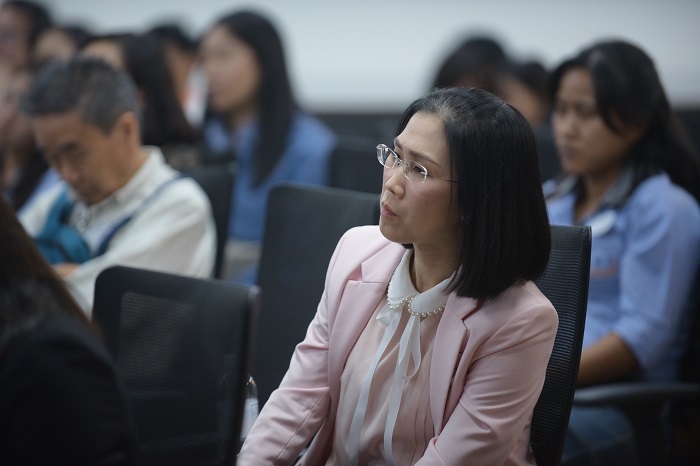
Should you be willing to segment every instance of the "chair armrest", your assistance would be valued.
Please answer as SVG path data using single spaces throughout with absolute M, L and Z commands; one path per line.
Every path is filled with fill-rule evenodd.
M 669 400 L 676 401 L 690 401 L 700 399 L 700 384 L 687 382 L 636 382 L 632 383 L 616 383 L 580 388 L 575 391 L 573 405 L 584 406 L 626 405 L 652 403 Z

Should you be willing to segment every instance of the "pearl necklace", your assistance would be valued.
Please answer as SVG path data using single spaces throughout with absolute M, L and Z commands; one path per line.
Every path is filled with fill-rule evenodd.
M 426 317 L 434 315 L 444 311 L 444 306 L 441 306 L 431 311 L 422 313 L 416 312 L 412 309 L 411 304 L 413 300 L 413 297 L 407 297 L 395 305 L 389 304 L 389 308 L 393 310 L 400 310 L 407 302 L 407 311 L 410 315 L 420 317 Z

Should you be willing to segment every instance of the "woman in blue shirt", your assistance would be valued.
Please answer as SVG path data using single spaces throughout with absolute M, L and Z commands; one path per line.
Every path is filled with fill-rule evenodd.
M 234 188 L 224 275 L 242 282 L 252 282 L 254 275 L 251 271 L 258 259 L 259 244 L 262 239 L 268 193 L 273 186 L 288 181 L 324 185 L 328 183 L 329 157 L 335 145 L 335 137 L 328 128 L 315 118 L 299 110 L 294 101 L 288 77 L 281 40 L 275 28 L 269 20 L 254 12 L 237 12 L 222 17 L 204 34 L 200 46 L 203 68 L 208 80 L 209 104 L 210 117 L 204 127 L 204 141 L 215 152 L 232 152 L 237 164 L 236 180 Z
M 673 380 L 677 375 L 678 364 L 687 336 L 684 332 L 691 317 L 690 298 L 700 258 L 700 163 L 680 133 L 652 60 L 638 47 L 622 41 L 609 41 L 594 44 L 560 65 L 552 75 L 553 112 L 552 123 L 555 141 L 565 175 L 545 185 L 551 224 L 591 225 L 593 235 L 589 297 L 578 386 L 602 383 L 627 378 L 651 380 Z M 564 455 L 564 464 L 634 464 L 636 451 L 630 426 L 623 416 L 612 408 L 573 408 Z

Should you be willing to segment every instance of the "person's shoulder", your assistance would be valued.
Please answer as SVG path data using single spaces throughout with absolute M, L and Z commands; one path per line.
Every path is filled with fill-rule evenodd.
M 46 217 L 59 196 L 66 188 L 66 183 L 60 180 L 50 187 L 38 194 L 31 204 L 25 208 L 18 214 L 18 218 L 23 225 L 31 235 L 37 234 L 41 228 L 43 228 Z
M 700 207 L 694 197 L 681 187 L 673 183 L 666 174 L 662 173 L 643 180 L 631 195 L 626 207 L 628 212 L 638 218 L 643 217 L 659 219 L 682 219 L 686 222 L 700 223 Z
M 311 148 L 317 148 L 319 152 L 327 152 L 336 144 L 336 135 L 328 126 L 315 116 L 303 111 L 297 111 L 294 116 L 290 140 L 292 145 L 302 145 Z
M 175 208 L 201 208 L 207 205 L 208 201 L 207 195 L 199 183 L 191 177 L 176 170 L 165 162 L 161 151 L 149 148 L 158 160 L 158 165 L 153 179 L 158 179 L 158 184 L 154 192 L 159 199 L 159 204 L 166 203 L 170 204 Z M 157 193 L 160 188 L 166 192 Z
M 43 318 L 41 322 L 22 341 L 17 347 L 23 350 L 17 354 L 33 359 L 37 356 L 41 355 L 47 359 L 59 358 L 63 354 L 74 352 L 85 352 L 106 363 L 110 361 L 110 357 L 103 346 L 94 334 L 80 322 L 69 317 L 56 314 L 50 314 Z
M 348 261 L 360 263 L 388 246 L 396 244 L 384 238 L 377 225 L 367 225 L 354 227 L 348 230 L 341 238 L 338 244 L 338 256 Z M 395 245 L 400 248 L 402 246 Z
M 72 377 L 79 373 L 81 379 L 106 377 L 111 380 L 114 376 L 114 366 L 106 349 L 92 332 L 81 323 L 69 317 L 56 314 L 51 314 L 43 318 L 40 322 L 24 335 L 20 335 L 7 354 L 3 364 L 5 377 L 9 377 L 17 382 L 33 386 L 34 381 L 39 384 L 46 384 L 49 380 L 54 386 L 62 385 L 65 377 Z
M 515 284 L 502 292 L 495 298 L 486 302 L 484 305 L 485 310 L 492 312 L 498 312 L 503 313 L 505 319 L 510 319 L 516 316 L 530 320 L 541 320 L 544 322 L 554 323 L 555 328 L 558 317 L 555 308 L 549 300 L 539 289 L 534 283 L 530 281 Z

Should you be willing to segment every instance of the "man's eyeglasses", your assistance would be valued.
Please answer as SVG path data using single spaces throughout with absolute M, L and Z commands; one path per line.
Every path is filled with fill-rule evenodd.
M 401 165 L 405 176 L 408 180 L 421 183 L 425 182 L 426 178 L 430 176 L 427 169 L 421 164 L 403 159 L 390 148 L 384 144 L 380 144 L 376 146 L 377 152 L 377 158 L 380 164 L 387 168 L 393 169 L 399 165 Z M 459 181 L 436 177 L 433 176 L 433 178 L 455 183 Z

